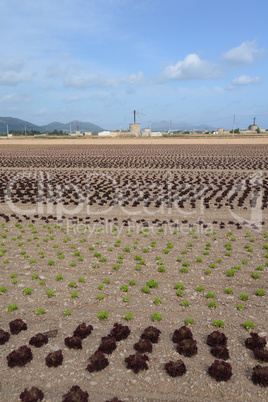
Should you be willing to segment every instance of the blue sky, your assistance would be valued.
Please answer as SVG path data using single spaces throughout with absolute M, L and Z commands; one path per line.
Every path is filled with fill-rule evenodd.
M 132 120 L 134 108 L 139 112 L 137 119 L 145 127 L 149 121 L 156 122 L 163 120 L 196 124 L 204 123 L 217 127 L 232 128 L 233 114 L 236 114 L 236 127 L 247 127 L 255 116 L 258 126 L 268 129 L 268 84 L 267 80 L 268 62 L 267 24 L 268 0 L 226 0 L 222 2 L 215 0 L 25 0 L 0 0 L 0 115 L 20 118 L 40 125 L 55 121 L 66 123 L 72 120 L 89 121 L 109 129 L 126 128 Z

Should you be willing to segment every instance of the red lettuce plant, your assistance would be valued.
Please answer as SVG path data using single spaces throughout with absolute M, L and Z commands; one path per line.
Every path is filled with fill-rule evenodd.
M 193 339 L 193 335 L 191 331 L 188 327 L 184 326 L 183 326 L 180 328 L 175 330 L 173 334 L 172 341 L 175 343 L 177 343 L 185 339 Z
M 98 349 L 100 351 L 103 353 L 107 354 L 111 354 L 116 348 L 117 347 L 116 340 L 114 337 L 108 336 L 106 337 L 102 337 L 101 339 L 101 343 Z
M 266 362 L 268 362 L 268 350 L 255 348 L 253 352 L 254 353 L 254 357 L 259 360 Z
M 92 363 L 87 366 L 86 370 L 90 371 L 88 372 L 100 371 L 107 367 L 109 364 L 109 362 L 102 352 L 97 350 L 94 354 L 89 357 L 89 359 L 91 362 Z
M 211 349 L 211 354 L 215 357 L 219 359 L 221 359 L 226 360 L 230 358 L 228 349 L 225 347 L 227 346 L 217 345 Z
M 130 330 L 128 326 L 123 326 L 122 324 L 116 323 L 115 323 L 113 328 L 110 333 L 110 336 L 115 338 L 116 341 L 120 341 L 127 338 L 129 336 L 130 332 Z
M 6 341 L 7 343 L 10 337 L 10 334 L 7 332 L 1 329 L 0 330 L 0 345 L 2 345 L 6 343 Z
M 26 389 L 20 394 L 20 398 L 22 401 L 23 402 L 35 402 L 42 401 L 44 397 L 44 393 L 39 389 L 36 387 L 32 387 L 29 391 Z
M 231 365 L 225 362 L 217 360 L 215 360 L 208 370 L 209 375 L 217 381 L 227 381 L 231 378 L 232 374 L 232 369 Z
M 17 334 L 21 332 L 23 330 L 27 330 L 27 324 L 20 319 L 15 319 L 9 323 L 10 330 L 12 334 Z
M 136 374 L 141 370 L 148 370 L 148 366 L 146 362 L 147 361 L 149 361 L 149 358 L 144 353 L 142 356 L 142 354 L 138 352 L 135 354 L 131 355 L 126 358 L 125 359 L 125 363 L 127 364 L 127 368 L 133 370 Z
M 31 349 L 25 345 L 23 345 L 9 354 L 7 357 L 8 366 L 11 368 L 17 366 L 23 366 L 25 365 L 33 359 L 33 357 Z
M 78 336 L 73 336 L 71 337 L 66 337 L 64 341 L 66 346 L 70 349 L 82 349 L 82 341 L 80 337 Z
M 157 328 L 153 326 L 148 326 L 144 331 L 141 336 L 141 339 L 148 339 L 153 343 L 158 343 L 159 336 L 161 333 L 161 331 Z
M 50 367 L 57 367 L 62 364 L 63 360 L 63 357 L 62 350 L 60 350 L 53 352 L 49 353 L 45 360 L 47 366 Z
M 207 340 L 207 344 L 212 347 L 218 345 L 226 346 L 227 344 L 227 339 L 228 339 L 225 334 L 219 331 L 213 331 L 212 333 L 208 335 Z
M 249 349 L 254 350 L 255 348 L 259 349 L 263 349 L 267 343 L 265 337 L 260 337 L 257 333 L 251 332 L 250 334 L 250 338 L 247 338 L 245 341 L 245 346 Z
M 94 328 L 90 325 L 87 326 L 86 323 L 82 323 L 74 330 L 73 335 L 74 336 L 78 336 L 82 339 L 86 338 L 89 334 L 90 335 L 93 329 Z
M 165 369 L 170 376 L 173 377 L 181 376 L 187 372 L 186 367 L 183 361 L 182 360 L 178 360 L 174 362 L 173 361 L 169 361 L 169 362 L 165 364 Z
M 44 345 L 48 343 L 48 337 L 45 335 L 41 333 L 38 333 L 30 339 L 29 344 L 38 348 L 43 346 Z
M 75 385 L 76 386 L 71 387 L 69 391 L 64 395 L 63 396 L 62 402 L 88 402 L 88 398 L 89 396 L 88 392 L 84 392 L 79 386 Z
M 145 352 L 151 353 L 152 351 L 152 344 L 150 340 L 148 339 L 141 339 L 135 344 L 133 345 L 134 349 L 141 353 L 147 353 Z
M 256 365 L 253 369 L 252 375 L 252 379 L 253 383 L 257 385 L 258 384 L 266 387 L 267 385 L 268 387 L 268 366 L 264 367 L 259 365 Z
M 194 340 L 190 338 L 186 339 L 185 339 L 178 343 L 176 348 L 177 352 L 185 356 L 186 357 L 191 357 L 196 354 L 197 354 L 198 349 L 197 348 L 197 342 Z

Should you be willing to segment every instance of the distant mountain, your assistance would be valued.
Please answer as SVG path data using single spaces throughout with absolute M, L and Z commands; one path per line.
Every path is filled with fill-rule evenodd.
M 171 126 L 172 131 L 183 130 L 187 131 L 191 131 L 195 130 L 196 131 L 202 131 L 206 130 L 211 131 L 216 129 L 216 128 L 205 124 L 197 125 L 185 122 L 179 122 L 181 123 L 173 122 L 172 123 L 172 128 Z M 154 131 L 166 131 L 170 130 L 170 122 L 168 121 L 162 120 L 164 121 L 157 122 L 153 122 L 151 125 L 151 130 Z
M 70 133 L 70 123 L 71 125 L 72 132 L 75 132 L 79 126 L 79 130 L 84 131 L 99 132 L 104 130 L 101 127 L 92 123 L 88 122 L 73 121 L 65 124 L 58 122 L 53 122 L 46 125 L 40 126 L 31 123 L 20 119 L 9 117 L 0 117 L 0 133 L 7 133 L 7 123 L 9 132 L 13 130 L 21 131 L 25 131 L 25 126 L 28 131 L 35 130 L 42 132 L 40 133 L 48 132 L 46 131 L 52 132 L 56 130 Z
M 30 122 L 15 118 L 9 117 L 0 117 L 0 133 L 6 133 L 7 131 L 7 126 L 8 124 L 8 129 L 9 131 L 14 130 L 20 131 L 25 130 L 25 125 L 28 131 L 29 130 L 39 130 L 39 126 L 36 125 L 31 123 Z

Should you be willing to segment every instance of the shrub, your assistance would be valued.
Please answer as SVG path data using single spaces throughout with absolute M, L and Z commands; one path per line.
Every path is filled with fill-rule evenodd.
M 250 321 L 245 321 L 247 322 L 244 322 L 243 326 L 249 331 L 255 327 L 256 325 L 255 323 Z
M 154 312 L 156 313 L 153 313 L 152 317 L 153 321 L 161 321 L 162 317 L 161 314 Z
M 115 323 L 112 330 L 111 329 L 110 336 L 113 337 L 114 337 L 117 342 L 125 339 L 129 336 L 130 332 L 130 330 L 128 326 L 125 326 L 121 325 L 123 324 Z
M 231 277 L 235 275 L 235 269 L 230 269 L 226 271 L 226 275 L 229 277 Z
M 183 361 L 182 360 L 178 360 L 174 362 L 173 361 L 169 361 L 169 362 L 165 364 L 165 369 L 168 375 L 172 377 L 176 377 L 181 376 L 187 372 L 186 367 Z
M 82 349 L 82 345 L 81 338 L 78 336 L 73 336 L 71 337 L 66 337 L 64 341 L 65 345 L 70 349 Z
M 210 301 L 209 306 L 212 310 L 213 309 L 217 308 L 217 302 L 214 301 Z
M 185 321 L 185 325 L 190 325 L 188 324 L 193 325 L 195 321 L 193 318 L 192 318 L 186 318 Z
M 265 294 L 265 290 L 261 289 L 257 289 L 259 290 L 256 290 L 256 295 L 259 296 L 264 296 Z
M 209 292 L 204 296 L 208 299 L 209 298 L 214 298 L 215 296 L 215 294 L 211 292 Z
M 38 315 L 41 315 L 46 313 L 46 310 L 43 308 L 40 308 L 36 309 L 35 313 Z
M 207 343 L 208 345 L 213 347 L 218 345 L 222 346 L 226 346 L 228 338 L 227 338 L 225 334 L 219 331 L 214 331 L 208 335 L 207 339 Z
M 138 342 L 133 346 L 135 350 L 141 353 L 151 353 L 152 351 L 152 344 L 150 340 L 148 339 L 140 339 L 139 342 Z
M 196 341 L 190 338 L 188 338 L 183 340 L 178 343 L 176 349 L 179 354 L 183 354 L 186 357 L 190 357 L 196 354 L 198 349 L 197 348 Z
M 16 304 L 12 304 L 8 306 L 7 309 L 8 312 L 12 312 L 17 309 L 19 309 L 19 308 Z
M 158 283 L 152 279 L 146 283 L 146 287 L 147 286 L 150 288 L 158 288 Z
M 68 316 L 72 314 L 73 313 L 69 310 L 64 310 L 63 314 L 64 316 Z
M 239 303 L 237 306 L 237 308 L 240 312 L 241 311 L 245 308 L 244 307 L 243 303 Z
M 0 345 L 2 345 L 6 343 L 6 341 L 7 343 L 10 337 L 10 334 L 7 332 L 1 329 L 0 330 Z
M 232 374 L 232 369 L 231 365 L 225 362 L 217 360 L 215 360 L 208 370 L 209 375 L 217 381 L 227 381 L 231 378 Z
M 55 261 L 53 260 L 49 260 L 48 263 L 49 266 L 51 266 L 55 265 Z
M 87 402 L 88 400 L 89 395 L 86 391 L 84 392 L 79 386 L 75 385 L 76 386 L 71 387 L 68 393 L 64 394 L 63 397 L 62 402 Z
M 128 292 L 128 285 L 122 285 L 120 288 L 121 291 L 124 292 Z
M 11 334 L 18 334 L 22 331 L 28 330 L 27 329 L 27 325 L 23 320 L 19 319 L 15 319 L 9 323 L 9 327 L 10 327 Z
M 252 379 L 253 383 L 257 385 L 268 386 L 268 366 L 264 366 L 256 365 L 253 369 L 252 375 Z
M 131 286 L 136 285 L 136 281 L 134 280 L 130 280 L 129 283 Z
M 29 344 L 38 348 L 39 348 L 48 343 L 48 339 L 47 335 L 42 334 L 41 332 L 30 338 Z
M 78 297 L 78 292 L 76 291 L 72 291 L 74 292 L 71 292 L 70 296 L 71 298 L 75 298 Z
M 71 281 L 68 285 L 68 287 L 73 287 L 73 288 L 77 287 L 77 283 L 75 281 Z
M 184 267 L 180 269 L 180 272 L 184 273 L 188 273 L 189 269 L 188 271 L 188 268 Z
M 98 349 L 98 351 L 99 351 L 106 354 L 110 354 L 115 350 L 117 346 L 116 344 L 116 340 L 115 338 L 110 336 L 106 336 L 101 338 L 101 343 Z
M 78 325 L 78 327 L 74 330 L 73 335 L 73 336 L 77 336 L 81 338 L 81 339 L 85 339 L 86 337 L 90 335 L 93 329 L 94 328 L 90 325 L 87 326 L 85 322 L 82 322 L 84 323 Z
M 225 291 L 226 294 L 233 294 L 233 292 L 232 288 L 228 287 L 230 288 L 226 288 Z
M 89 359 L 91 362 L 92 363 L 88 365 L 86 369 L 87 370 L 91 373 L 95 371 L 100 371 L 107 367 L 109 364 L 109 362 L 102 352 L 97 350 L 94 354 L 89 357 Z
M 268 361 L 268 350 L 263 349 L 259 349 L 257 348 L 253 350 L 254 356 L 257 359 L 263 361 L 267 363 Z
M 185 301 L 182 301 L 181 305 L 182 303 L 182 306 L 186 307 L 190 305 L 189 301 L 187 300 L 183 300 Z
M 203 260 L 203 258 L 201 257 L 197 257 L 196 260 L 198 262 L 202 262 Z
M 35 402 L 42 401 L 44 397 L 44 393 L 39 389 L 37 387 L 33 387 L 29 390 L 28 390 L 25 388 L 23 392 L 20 394 L 20 398 L 22 401 L 23 402 Z
M 141 287 L 143 288 L 141 289 L 143 293 L 150 293 L 150 288 L 147 286 L 143 286 L 145 287 Z
M 211 349 L 211 353 L 214 357 L 225 360 L 229 359 L 229 352 L 226 346 L 219 345 L 216 345 Z
M 0 288 L 0 294 L 2 294 L 6 292 L 7 291 L 7 287 L 3 286 L 1 287 Z
M 205 272 L 206 275 L 210 275 L 211 273 L 211 269 L 206 269 Z
M 126 320 L 131 320 L 133 318 L 133 314 L 132 313 L 128 313 L 123 316 Z
M 110 279 L 106 278 L 104 278 L 103 282 L 106 284 L 110 284 Z
M 105 296 L 104 294 L 100 294 L 97 296 L 98 300 L 102 300 L 106 297 Z
M 108 319 L 109 317 L 109 313 L 106 311 L 100 311 L 97 315 L 97 317 L 99 320 Z
M 247 338 L 245 341 L 245 346 L 249 349 L 253 350 L 257 348 L 258 349 L 263 349 L 267 343 L 265 337 L 260 337 L 257 333 L 251 332 L 250 334 L 250 338 Z
M 58 281 L 61 281 L 63 278 L 63 276 L 64 275 L 60 274 L 56 276 L 56 280 Z
M 46 295 L 50 298 L 54 296 L 56 296 L 56 292 L 50 289 L 51 290 L 47 290 L 46 293 Z
M 224 327 L 225 323 L 221 320 L 215 320 L 213 323 L 214 326 L 217 327 Z
M 25 345 L 23 346 L 22 346 L 10 353 L 6 358 L 7 358 L 8 366 L 11 368 L 18 366 L 20 367 L 25 365 L 33 359 L 33 356 L 30 348 Z
M 176 289 L 184 290 L 184 285 L 182 283 L 178 283 L 173 287 Z
M 143 332 L 141 336 L 141 339 L 148 339 L 153 343 L 158 343 L 159 336 L 161 333 L 161 331 L 157 328 L 153 326 L 148 326 Z
M 254 279 L 259 279 L 260 275 L 258 273 L 254 273 L 250 275 L 252 276 L 251 277 Z
M 127 364 L 127 369 L 129 369 L 133 370 L 136 374 L 141 370 L 148 370 L 148 366 L 146 362 L 150 360 L 149 359 L 145 354 L 143 356 L 141 353 L 137 352 L 136 354 L 128 356 L 125 360 L 126 366 Z
M 160 298 L 155 298 L 153 302 L 157 305 L 163 304 L 162 303 L 162 302 Z
M 175 343 L 181 342 L 182 340 L 187 339 L 193 339 L 193 335 L 190 329 L 185 326 L 180 327 L 180 328 L 175 330 L 172 337 L 172 341 Z
M 52 352 L 48 354 L 45 360 L 46 365 L 49 367 L 57 367 L 62 364 L 63 360 L 63 357 L 62 350 L 57 350 L 59 351 Z
M 249 297 L 249 295 L 247 294 L 243 294 L 243 292 L 240 296 L 240 299 L 244 301 L 247 301 Z
M 198 286 L 196 290 L 200 292 L 202 292 L 204 289 L 204 287 L 202 286 Z

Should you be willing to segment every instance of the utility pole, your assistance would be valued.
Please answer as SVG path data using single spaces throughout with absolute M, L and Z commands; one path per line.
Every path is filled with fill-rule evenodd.
M 235 115 L 234 113 L 233 120 L 233 128 L 232 133 L 233 131 L 233 139 L 234 137 L 234 131 L 235 119 Z
M 134 125 L 136 122 L 136 110 L 134 110 Z
M 7 125 L 7 137 L 9 133 L 8 130 L 8 123 Z
M 150 122 L 150 134 L 151 132 L 151 120 Z
M 255 125 L 256 117 L 254 117 L 253 120 L 253 125 Z

